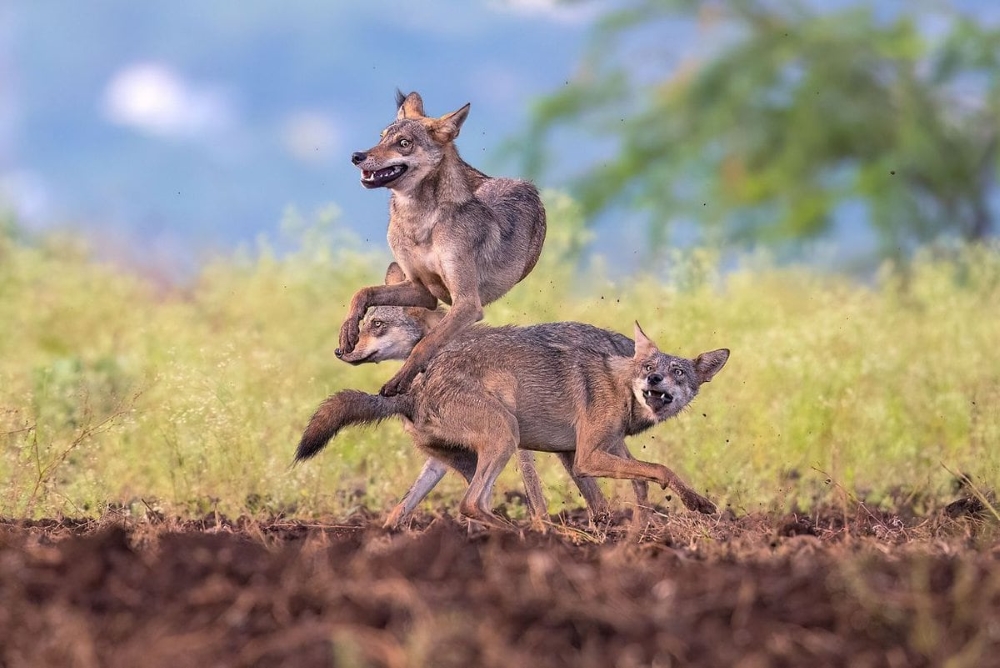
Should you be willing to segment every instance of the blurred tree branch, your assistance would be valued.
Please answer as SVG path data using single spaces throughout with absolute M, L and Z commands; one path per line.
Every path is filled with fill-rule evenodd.
M 1000 123 L 1000 32 L 940 4 L 916 1 L 892 17 L 858 4 L 835 11 L 816 11 L 815 3 L 733 0 L 707 3 L 690 0 L 632 0 L 599 21 L 575 79 L 535 105 L 532 124 L 520 147 L 525 170 L 535 178 L 580 162 L 551 152 L 554 135 L 567 129 L 585 129 L 595 140 L 612 145 L 610 157 L 572 176 L 571 186 L 588 216 L 619 203 L 649 212 L 653 239 L 668 239 L 671 225 L 682 219 L 697 221 L 703 235 L 733 243 L 796 241 L 829 233 L 838 206 L 861 203 L 885 253 L 892 253 L 943 235 L 978 241 L 997 232 L 989 198 L 996 193 Z M 700 58 L 671 62 L 669 35 L 680 28 L 697 32 Z M 928 37 L 927 20 L 941 28 Z

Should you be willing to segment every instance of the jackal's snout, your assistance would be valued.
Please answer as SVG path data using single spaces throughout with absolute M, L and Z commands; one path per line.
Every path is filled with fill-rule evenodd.
M 370 189 L 387 186 L 404 174 L 408 169 L 406 165 L 398 163 L 383 166 L 386 161 L 380 153 L 373 154 L 374 148 L 367 151 L 357 151 L 352 153 L 351 158 L 352 163 L 362 171 L 361 182 L 363 186 Z
M 654 373 L 647 376 L 645 385 L 647 386 L 642 390 L 642 395 L 645 402 L 654 413 L 658 413 L 674 402 L 674 397 L 669 388 L 660 386 L 664 379 L 659 373 Z
M 642 392 L 647 401 L 652 399 L 664 405 L 671 404 L 675 398 L 668 388 L 660 387 L 664 380 L 664 376 L 659 373 L 654 372 L 646 376 L 646 389 Z

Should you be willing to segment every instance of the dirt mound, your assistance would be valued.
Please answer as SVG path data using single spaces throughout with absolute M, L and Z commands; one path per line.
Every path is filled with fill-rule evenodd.
M 657 519 L 637 541 L 625 538 L 622 517 L 594 530 L 562 518 L 547 534 L 474 532 L 445 516 L 419 515 L 410 531 L 394 534 L 378 529 L 378 518 L 361 514 L 339 524 L 237 520 L 131 522 L 109 516 L 98 521 L 0 521 L 0 666 L 368 666 L 475 666 L 810 665 L 891 666 L 1000 664 L 1000 580 L 994 524 L 981 516 L 940 514 L 907 519 L 861 507 L 851 511 L 782 516 L 702 517 L 685 513 Z

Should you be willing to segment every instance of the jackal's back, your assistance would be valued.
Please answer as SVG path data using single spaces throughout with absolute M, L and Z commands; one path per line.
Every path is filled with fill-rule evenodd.
M 623 335 L 581 323 L 562 322 L 525 327 L 508 326 L 500 327 L 475 326 L 466 330 L 435 356 L 422 375 L 415 381 L 410 393 L 415 399 L 415 424 L 459 424 L 472 418 L 465 409 L 452 411 L 452 406 L 466 406 L 471 397 L 484 393 L 499 400 L 518 418 L 522 448 L 556 451 L 573 449 L 575 441 L 574 424 L 579 416 L 596 405 L 605 405 L 610 411 L 609 420 L 625 421 L 630 392 L 615 370 L 616 366 L 627 362 L 634 350 L 634 343 Z
M 494 177 L 482 181 L 476 192 L 477 197 L 493 212 L 499 225 L 499 245 L 507 258 L 518 258 L 523 264 L 518 281 L 522 280 L 535 266 L 540 256 L 547 230 L 545 210 L 536 187 L 528 181 L 517 179 Z

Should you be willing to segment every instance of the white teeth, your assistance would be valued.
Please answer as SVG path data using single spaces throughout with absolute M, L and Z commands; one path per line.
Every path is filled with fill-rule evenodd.
M 398 167 L 392 166 L 394 167 L 383 168 L 378 170 L 368 171 L 363 171 L 361 180 L 370 181 L 376 180 L 380 176 L 385 177 L 393 174 L 398 171 Z

